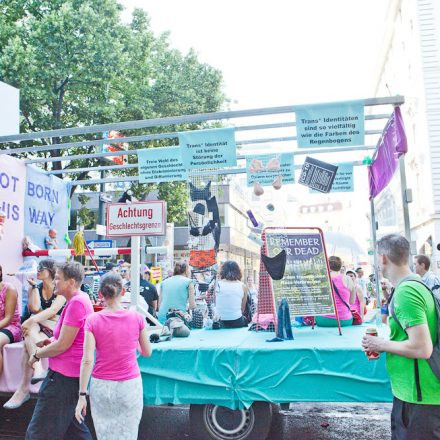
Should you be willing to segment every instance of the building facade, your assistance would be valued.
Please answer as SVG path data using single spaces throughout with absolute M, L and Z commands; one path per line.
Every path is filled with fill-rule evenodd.
M 404 95 L 405 101 L 402 110 L 408 142 L 408 152 L 405 157 L 405 165 L 407 185 L 412 191 L 412 201 L 409 205 L 411 237 L 413 253 L 423 253 L 432 258 L 432 270 L 440 272 L 440 253 L 437 249 L 437 245 L 440 241 L 440 49 L 440 2 L 436 0 L 390 0 L 387 16 L 386 30 L 375 83 L 375 96 Z M 376 199 L 376 208 L 379 227 L 379 236 L 391 232 L 404 232 L 402 195 L 400 175 L 398 171 L 389 185 Z

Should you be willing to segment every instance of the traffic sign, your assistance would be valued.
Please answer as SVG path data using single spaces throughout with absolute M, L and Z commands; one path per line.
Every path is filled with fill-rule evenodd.
M 125 203 L 107 203 L 107 221 L 106 223 L 107 231 L 106 237 L 148 236 L 152 236 L 165 235 L 166 221 L 166 206 L 164 201 L 149 201 L 145 202 Z
M 113 247 L 113 241 L 111 240 L 88 240 L 86 242 L 90 250 L 91 249 L 109 249 Z M 99 258 L 109 258 L 112 256 L 110 255 L 100 255 Z

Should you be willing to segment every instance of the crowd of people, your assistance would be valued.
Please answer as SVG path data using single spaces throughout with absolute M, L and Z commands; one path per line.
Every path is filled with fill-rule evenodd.
M 94 426 L 99 439 L 136 439 L 143 406 L 142 382 L 136 356 L 136 350 L 143 356 L 151 356 L 151 347 L 147 336 L 145 319 L 140 313 L 122 308 L 123 280 L 119 274 L 111 271 L 102 277 L 99 291 L 105 302 L 105 308 L 98 313 L 94 313 L 90 297 L 80 289 L 84 279 L 84 269 L 79 262 L 68 262 L 55 265 L 54 260 L 47 259 L 39 261 L 37 280 L 30 278 L 28 305 L 30 315 L 21 325 L 18 304 L 18 293 L 12 285 L 3 280 L 0 266 L 0 348 L 9 343 L 18 342 L 24 337 L 25 348 L 22 363 L 23 376 L 19 387 L 3 407 L 7 409 L 16 409 L 29 399 L 29 383 L 42 381 L 37 402 L 26 433 L 26 439 L 74 438 L 83 439 L 93 439 L 88 427 L 84 422 L 87 405 L 88 386 L 90 377 L 90 397 Z M 49 368 L 47 372 L 43 371 L 40 364 L 43 358 L 48 358 Z
M 126 309 L 121 302 L 124 291 L 130 289 L 129 268 L 108 265 L 106 274 L 101 277 L 99 292 L 105 307 L 98 313 L 94 313 L 90 297 L 80 289 L 84 280 L 84 267 L 75 261 L 57 264 L 52 259 L 41 259 L 37 267 L 37 278 L 28 277 L 27 310 L 20 320 L 17 290 L 5 280 L 0 266 L 0 375 L 2 370 L 2 349 L 4 345 L 24 340 L 21 384 L 3 407 L 10 410 L 18 408 L 29 399 L 30 384 L 42 381 L 38 399 L 25 439 L 70 438 L 88 439 L 92 436 L 84 421 L 87 409 L 87 396 L 90 392 L 91 412 L 98 439 L 136 439 L 142 412 L 143 403 L 142 383 L 136 357 L 138 352 L 143 356 L 151 356 L 151 345 L 147 334 L 145 318 L 137 312 Z M 416 256 L 414 261 L 415 275 L 409 268 L 409 244 L 402 236 L 390 235 L 378 241 L 381 299 L 381 311 L 391 330 L 390 340 L 372 336 L 365 336 L 362 343 L 365 351 L 385 352 L 394 396 L 392 423 L 393 432 L 413 433 L 422 429 L 434 438 L 439 438 L 440 382 L 432 373 L 425 361 L 430 355 L 436 337 L 437 319 L 430 291 L 440 288 L 440 279 L 430 270 L 430 259 L 423 255 Z M 367 305 L 376 299 L 374 277 L 364 278 L 363 268 L 346 269 L 338 256 L 330 256 L 328 262 L 337 313 L 314 318 L 318 326 L 346 326 L 362 323 Z M 192 311 L 196 309 L 195 286 L 187 264 L 180 262 L 175 265 L 174 272 L 157 286 L 151 282 L 149 268 L 144 268 L 139 289 L 147 304 L 149 313 L 164 324 L 170 310 Z M 221 265 L 215 285 L 215 307 L 224 328 L 236 328 L 249 326 L 246 308 L 251 299 L 257 301 L 258 293 L 251 277 L 243 284 L 241 269 L 235 261 L 226 261 Z M 411 376 L 415 370 L 414 359 L 418 359 L 417 369 L 420 381 Z M 49 370 L 45 372 L 40 361 L 48 357 Z M 401 420 L 402 411 L 406 412 L 407 422 Z M 420 438 L 416 436 L 403 437 L 399 434 L 392 438 Z

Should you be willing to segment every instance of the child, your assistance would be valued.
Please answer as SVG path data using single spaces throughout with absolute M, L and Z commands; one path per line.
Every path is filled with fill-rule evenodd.
M 57 235 L 57 231 L 54 229 L 49 229 L 48 234 L 49 235 L 45 237 L 45 245 L 46 249 L 50 250 L 53 249 L 58 249 Z

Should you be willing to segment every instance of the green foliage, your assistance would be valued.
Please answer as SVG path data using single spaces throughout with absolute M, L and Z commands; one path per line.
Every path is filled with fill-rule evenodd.
M 90 197 L 83 193 L 82 193 L 78 195 L 78 199 L 81 205 L 81 207 L 78 211 L 78 218 L 80 223 L 87 229 L 94 229 L 95 225 L 95 217 L 93 212 L 91 211 L 85 206 L 90 199 Z
M 0 3 L 0 80 L 20 89 L 22 121 L 21 132 L 48 130 L 59 128 L 217 111 L 226 100 L 221 90 L 222 78 L 220 71 L 200 62 L 193 50 L 185 55 L 169 47 L 167 33 L 156 38 L 151 29 L 148 15 L 141 10 L 135 10 L 130 24 L 123 24 L 120 18 L 121 6 L 114 0 L 10 0 Z M 160 184 L 159 190 L 169 205 L 169 221 L 177 220 L 182 214 L 184 184 Z M 48 157 L 96 152 L 95 145 L 86 149 L 54 150 L 47 153 L 38 153 L 38 147 L 35 154 Z M 26 145 L 56 144 L 62 142 L 95 139 L 92 135 L 79 137 L 46 139 L 21 144 Z M 99 166 L 99 160 L 81 159 L 67 165 L 69 168 Z M 129 147 L 136 149 L 170 144 L 170 140 L 135 143 Z M 148 130 L 152 133 L 173 131 L 184 127 L 160 127 Z M 87 172 L 70 176 L 82 180 L 90 178 Z M 53 169 L 61 169 L 61 162 L 53 162 Z M 147 192 L 152 188 L 139 186 L 139 192 Z M 125 170 L 124 175 L 135 174 L 137 170 Z M 133 130 L 130 135 L 139 134 Z

